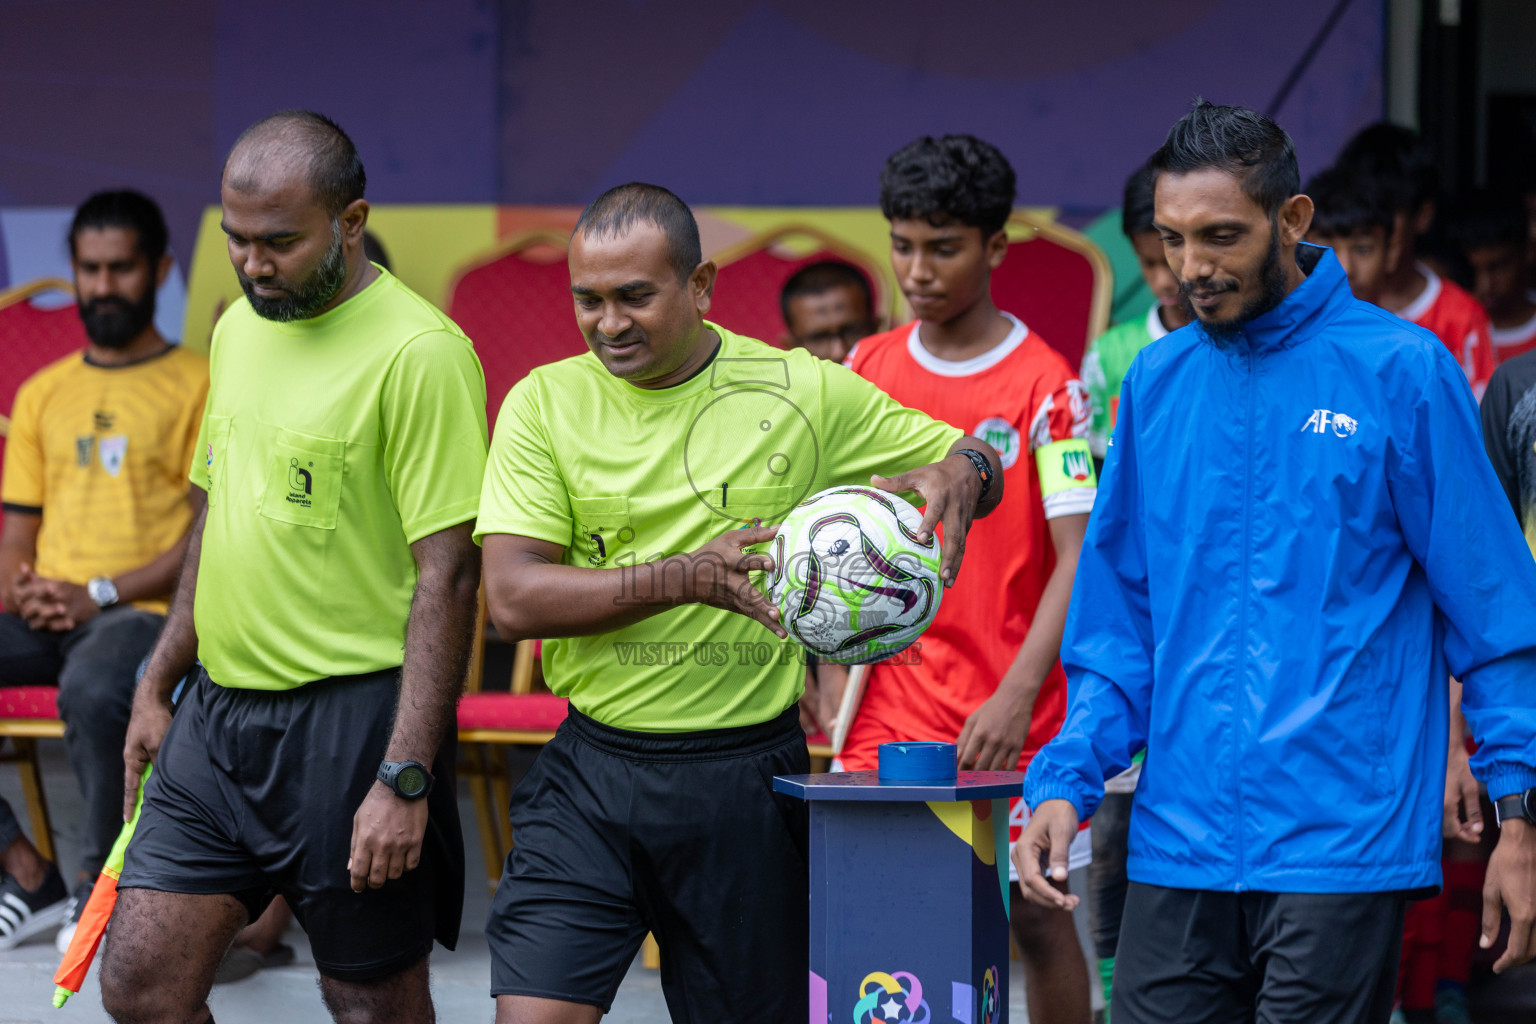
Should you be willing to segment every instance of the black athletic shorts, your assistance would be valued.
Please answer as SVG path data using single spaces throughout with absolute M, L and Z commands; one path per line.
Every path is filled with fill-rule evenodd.
M 1401 892 L 1342 894 L 1247 892 L 1240 893 L 1166 888 L 1132 882 L 1128 885 L 1115 962 L 1110 1018 L 1117 1024 L 1232 1024 L 1258 1021 L 1267 1024 L 1387 1024 L 1392 1010 L 1407 894 Z
M 435 779 L 420 866 L 377 890 L 351 891 L 348 864 L 354 815 L 372 784 L 387 746 L 399 691 L 399 669 L 367 675 L 326 679 L 282 692 L 219 687 L 200 669 L 187 685 L 155 763 L 119 885 L 182 893 L 234 895 L 255 921 L 277 893 L 285 896 L 308 936 L 319 973 L 338 980 L 362 981 L 394 974 L 428 955 L 434 936 L 451 950 L 457 939 L 463 899 L 464 854 L 456 801 L 454 733 L 443 742 L 432 768 Z
M 607 1011 L 648 929 L 661 948 L 661 982 L 673 1021 L 783 1024 L 807 1019 L 808 924 L 807 815 L 803 802 L 772 792 L 774 775 L 807 773 L 810 761 L 795 706 L 768 722 L 750 727 L 681 734 L 636 733 L 602 725 L 574 709 L 516 789 L 511 804 L 514 845 L 492 904 L 487 931 L 492 956 L 492 995 L 527 995 L 598 1006 Z

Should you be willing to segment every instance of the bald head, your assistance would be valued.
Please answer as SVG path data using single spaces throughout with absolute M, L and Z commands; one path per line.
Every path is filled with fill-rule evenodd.
M 223 186 L 238 192 L 262 194 L 290 188 L 297 179 L 306 183 L 314 199 L 333 217 L 338 216 L 349 204 L 364 197 L 366 175 L 353 142 L 339 126 L 321 114 L 303 110 L 289 110 L 272 114 L 251 125 L 238 137 L 226 160 L 223 172 Z

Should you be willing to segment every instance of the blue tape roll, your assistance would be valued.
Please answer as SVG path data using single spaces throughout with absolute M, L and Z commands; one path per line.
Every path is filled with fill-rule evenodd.
M 882 780 L 901 781 L 951 781 L 957 779 L 957 747 L 954 743 L 932 742 L 889 742 L 880 744 L 878 756 L 878 778 Z

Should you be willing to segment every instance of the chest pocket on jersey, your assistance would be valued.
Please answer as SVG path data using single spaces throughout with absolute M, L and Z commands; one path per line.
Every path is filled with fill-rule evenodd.
M 721 527 L 770 525 L 783 519 L 797 500 L 808 495 L 808 488 L 799 488 L 789 485 L 757 486 L 741 486 L 728 485 L 713 487 L 707 494 L 707 502 L 714 512 L 734 522 L 722 523 Z
M 597 566 L 605 565 L 616 549 L 633 541 L 634 537 L 627 497 L 623 496 L 571 498 L 574 526 L 573 542 L 578 564 Z
M 266 518 L 295 525 L 330 530 L 336 528 L 343 481 L 346 441 L 310 435 L 286 429 L 279 429 L 267 455 L 266 478 L 259 513 Z

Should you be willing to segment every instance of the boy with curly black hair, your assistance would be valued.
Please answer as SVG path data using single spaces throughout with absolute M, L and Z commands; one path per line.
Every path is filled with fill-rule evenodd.
M 957 741 L 961 769 L 1021 769 L 1062 724 L 1067 692 L 1058 653 L 1077 556 L 1097 488 L 1088 441 L 1090 406 L 1087 391 L 1066 359 L 1016 317 L 997 308 L 990 294 L 990 276 L 1007 254 L 1006 226 L 1015 198 L 1015 172 L 997 148 L 968 134 L 918 139 L 889 158 L 881 177 L 881 209 L 891 223 L 892 269 L 917 321 L 859 342 L 849 365 L 902 403 L 982 437 L 997 450 L 1012 500 L 986 520 L 975 521 L 966 543 L 972 559 L 965 581 L 950 591 L 922 641 L 921 658 L 875 665 L 840 757 L 849 770 L 874 768 L 882 741 Z M 1030 905 L 1014 893 L 1011 922 L 1024 958 L 1029 1017 L 1034 1022 L 1083 1021 L 1089 1017 L 1088 969 L 1070 917 Z M 1077 864 L 1087 864 L 1091 841 L 1086 830 L 1079 837 Z M 1015 834 L 1028 812 L 1015 799 L 1012 817 Z

